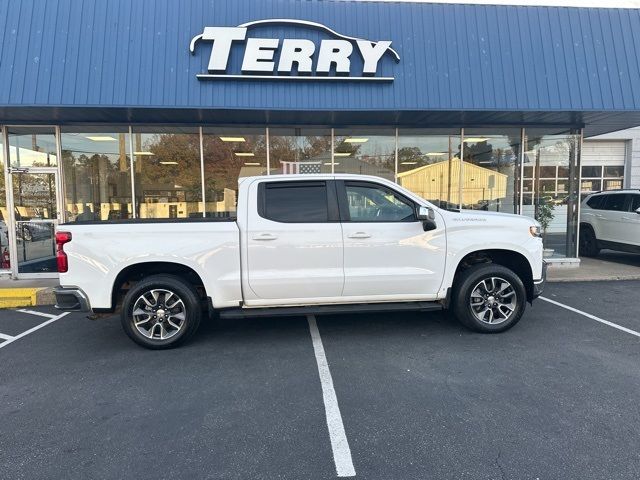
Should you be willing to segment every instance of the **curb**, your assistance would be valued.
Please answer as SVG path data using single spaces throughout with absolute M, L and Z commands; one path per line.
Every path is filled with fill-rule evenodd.
M 640 280 L 640 275 L 630 275 L 628 276 L 600 277 L 591 277 L 569 278 L 561 278 L 553 279 L 547 278 L 547 283 L 558 283 L 581 282 L 590 282 L 613 281 L 631 281 Z
M 41 287 L 33 287 L 31 288 L 0 288 L 0 309 L 7 308 L 54 305 L 55 303 L 55 296 L 53 292 L 53 288 Z

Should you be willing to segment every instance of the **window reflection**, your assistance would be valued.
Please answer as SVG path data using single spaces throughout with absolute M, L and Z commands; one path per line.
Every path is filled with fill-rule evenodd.
M 271 128 L 269 140 L 270 144 L 270 164 L 271 174 L 298 174 L 331 173 L 331 130 L 326 128 Z
M 465 129 L 463 143 L 464 160 L 462 186 L 462 197 L 463 208 L 485 210 L 512 213 L 517 213 L 518 201 L 519 169 L 514 168 L 519 164 L 521 133 L 519 128 L 498 130 L 474 129 Z
M 543 225 L 543 239 L 546 256 L 563 257 L 576 255 L 575 235 L 577 230 L 577 206 L 579 199 L 578 170 L 575 164 L 576 149 L 579 142 L 579 135 L 568 132 L 556 131 L 538 128 L 525 129 L 524 180 L 532 189 L 524 197 L 522 214 L 537 218 Z M 600 180 L 584 182 L 583 187 L 600 188 Z
M 3 174 L 0 174 L 0 270 L 10 269 L 9 254 L 8 225 L 7 222 L 9 221 L 7 208 L 6 207 L 6 193 L 5 178 Z M 5 164 L 3 137 L 4 136 L 0 135 L 0 164 L 3 172 Z
M 459 209 L 459 185 L 460 159 L 458 155 L 460 143 L 460 130 L 414 129 L 416 130 L 402 129 L 398 133 L 398 171 L 397 180 L 399 184 L 438 206 L 442 208 Z
M 351 173 L 378 176 L 394 181 L 395 177 L 395 129 L 336 129 L 334 143 L 334 173 Z
M 266 150 L 266 137 L 264 128 L 248 128 L 203 128 L 204 179 L 205 187 L 206 217 L 224 217 L 235 216 L 237 202 L 238 178 L 259 175 L 267 174 Z
M 200 140 L 198 128 L 158 127 L 135 127 L 133 131 L 133 156 L 136 202 L 135 206 L 138 218 L 185 218 L 202 216 L 203 211 L 200 166 Z
M 55 134 L 52 128 L 48 127 L 12 127 L 8 129 L 9 149 L 9 155 L 11 162 L 11 166 L 15 168 L 34 167 L 53 167 L 57 166 L 57 148 Z
M 131 218 L 132 213 L 131 198 L 131 187 L 128 127 L 110 127 L 108 131 L 89 127 L 65 128 L 61 134 L 62 159 L 64 168 L 64 176 L 66 220 L 71 222 L 119 220 Z

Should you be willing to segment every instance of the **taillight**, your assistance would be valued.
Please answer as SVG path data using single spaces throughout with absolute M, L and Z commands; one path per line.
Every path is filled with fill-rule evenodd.
M 63 249 L 64 244 L 70 242 L 72 238 L 71 232 L 56 232 L 56 250 L 57 268 L 59 273 L 64 273 L 68 271 L 68 261 L 67 256 Z

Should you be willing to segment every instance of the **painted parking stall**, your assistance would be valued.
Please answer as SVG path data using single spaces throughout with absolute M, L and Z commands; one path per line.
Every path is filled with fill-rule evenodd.
M 0 348 L 3 348 L 53 323 L 68 315 L 68 312 L 57 312 L 54 314 L 40 311 L 25 309 L 20 309 L 13 311 L 9 311 L 14 315 L 12 318 L 0 320 Z M 5 328 L 3 333 L 3 326 Z
M 394 313 L 258 319 L 205 321 L 196 340 L 183 348 L 158 352 L 143 350 L 122 337 L 116 317 L 91 322 L 75 312 L 55 321 L 54 309 L 0 310 L 0 332 L 15 336 L 46 323 L 0 350 L 0 415 L 6 435 L 0 437 L 0 461 L 8 478 L 52 478 L 188 476 L 192 478 L 383 478 L 606 478 L 635 479 L 640 473 L 637 429 L 640 413 L 631 399 L 640 387 L 638 337 L 584 315 L 592 315 L 616 324 L 636 311 L 631 298 L 639 282 L 621 282 L 615 284 L 621 295 L 615 316 L 594 315 L 584 306 L 579 313 L 549 302 L 536 301 L 516 328 L 499 335 L 479 335 L 465 330 L 441 313 Z M 561 298 L 563 304 L 572 305 L 601 291 L 599 283 L 581 284 L 574 296 Z M 139 448 L 151 439 L 158 444 L 170 444 L 172 455 L 140 455 Z M 557 285 L 550 285 L 545 295 L 555 299 Z

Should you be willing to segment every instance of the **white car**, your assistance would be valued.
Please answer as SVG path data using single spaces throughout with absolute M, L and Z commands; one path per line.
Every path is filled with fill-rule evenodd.
M 463 324 L 474 330 L 489 333 L 504 331 L 519 322 L 526 305 L 541 293 L 545 279 L 539 223 L 529 217 L 487 212 L 442 210 L 392 182 L 377 177 L 342 175 L 282 175 L 242 178 L 239 182 L 237 219 L 192 218 L 185 221 L 156 220 L 95 222 L 60 225 L 56 235 L 61 286 L 56 291 L 58 308 L 99 313 L 121 310 L 122 327 L 132 340 L 148 348 L 166 348 L 182 343 L 195 332 L 204 312 L 228 317 L 398 310 L 438 310 L 449 307 Z
M 640 253 L 640 190 L 617 190 L 591 194 L 585 198 L 581 205 L 580 226 L 580 254 L 584 256 L 596 256 L 603 249 L 608 249 L 627 252 Z

